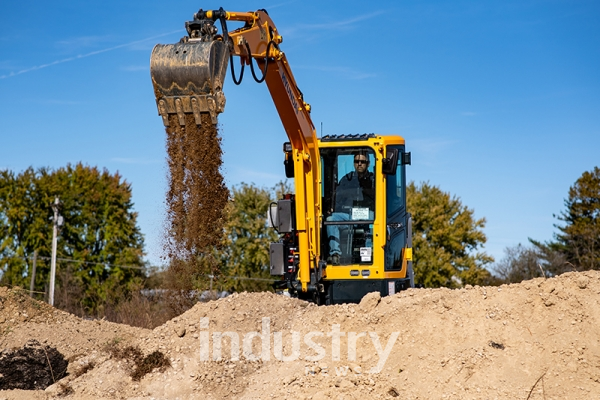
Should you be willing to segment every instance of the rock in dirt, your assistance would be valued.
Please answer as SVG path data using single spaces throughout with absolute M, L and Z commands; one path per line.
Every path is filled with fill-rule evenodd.
M 359 308 L 364 312 L 369 312 L 373 310 L 379 303 L 381 299 L 381 296 L 379 292 L 372 292 L 364 296 L 359 305 Z
M 181 338 L 182 337 L 186 334 L 186 330 L 185 327 L 175 327 L 175 332 L 177 335 L 177 336 Z

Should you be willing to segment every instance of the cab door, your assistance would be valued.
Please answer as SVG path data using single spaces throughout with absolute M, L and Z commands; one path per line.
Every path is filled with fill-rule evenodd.
M 392 146 L 387 146 L 387 154 L 390 154 L 390 150 L 397 149 L 399 154 L 397 163 L 398 163 L 395 175 L 390 174 L 386 175 L 386 233 L 385 258 L 384 271 L 401 271 L 403 262 L 402 253 L 407 243 L 407 222 L 405 175 L 405 167 L 403 163 L 405 148 L 403 145 L 394 145 Z

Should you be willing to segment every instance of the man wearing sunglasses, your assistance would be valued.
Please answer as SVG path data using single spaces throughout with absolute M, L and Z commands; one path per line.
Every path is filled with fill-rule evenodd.
M 375 201 L 374 182 L 374 178 L 373 173 L 368 170 L 370 162 L 367 151 L 359 151 L 354 154 L 354 170 L 343 177 L 338 184 L 336 191 L 334 209 L 332 213 L 326 220 L 338 222 L 351 220 L 352 208 L 358 206 L 364 209 L 368 209 L 369 217 L 364 219 L 371 219 L 373 214 Z M 329 241 L 329 252 L 328 263 L 335 265 L 339 265 L 341 252 L 340 245 L 340 225 L 327 225 L 327 233 Z

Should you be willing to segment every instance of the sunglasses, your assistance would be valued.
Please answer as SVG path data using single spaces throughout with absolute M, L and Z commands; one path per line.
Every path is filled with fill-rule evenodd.
M 367 164 L 367 160 L 356 160 L 355 158 L 354 163 L 357 164 Z

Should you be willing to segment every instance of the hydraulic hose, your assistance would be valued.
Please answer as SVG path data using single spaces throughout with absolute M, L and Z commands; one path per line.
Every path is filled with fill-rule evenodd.
M 250 62 L 251 72 L 255 81 L 258 83 L 263 83 L 266 78 L 268 70 L 269 57 L 269 53 L 271 46 L 276 46 L 275 41 L 274 43 L 271 39 L 268 44 L 266 49 L 265 66 L 264 72 L 262 78 L 258 79 L 254 69 L 254 68 L 251 55 L 250 57 Z M 247 51 L 250 56 L 251 53 L 250 47 L 247 41 L 246 41 L 245 46 Z

